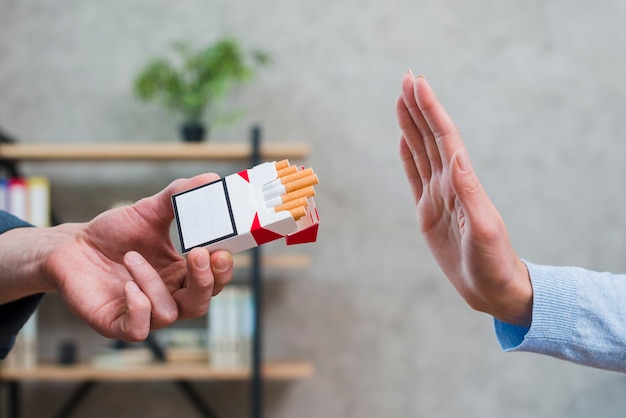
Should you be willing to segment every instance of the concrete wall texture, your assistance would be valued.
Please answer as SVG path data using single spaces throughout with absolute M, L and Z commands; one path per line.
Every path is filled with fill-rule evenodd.
M 3 0 L 0 4 L 0 128 L 25 142 L 176 142 L 177 118 L 158 108 L 137 103 L 132 94 L 132 79 L 147 59 L 164 51 L 172 40 L 188 39 L 199 45 L 228 32 L 247 45 L 270 50 L 276 62 L 230 100 L 246 114 L 236 125 L 213 128 L 211 141 L 246 141 L 250 124 L 260 122 L 267 142 L 309 142 L 313 153 L 307 161 L 320 175 L 317 203 L 323 219 L 318 244 L 299 249 L 313 256 L 310 270 L 278 272 L 266 281 L 266 357 L 313 360 L 318 370 L 313 379 L 267 386 L 266 415 L 273 418 L 406 417 L 618 417 L 626 407 L 626 379 L 621 374 L 599 371 L 532 354 L 504 354 L 497 345 L 489 316 L 470 311 L 441 273 L 417 231 L 412 200 L 399 163 L 394 105 L 405 70 L 425 74 L 463 133 L 476 170 L 510 229 L 511 239 L 522 257 L 537 263 L 577 265 L 598 270 L 626 271 L 626 220 L 623 181 L 626 177 L 626 83 L 625 32 L 626 3 L 615 0 L 597 1 L 390 1 L 196 0 L 75 1 Z M 64 220 L 84 220 L 110 205 L 109 199 L 132 198 L 156 191 L 174 178 L 214 168 L 195 165 L 45 165 L 25 165 L 26 173 L 43 173 L 52 177 L 54 206 Z M 177 391 L 166 383 L 105 384 L 95 390 L 77 412 L 77 417 L 196 416 Z M 42 358 L 55 358 L 55 337 L 77 333 L 88 341 L 102 341 L 73 318 L 53 294 L 42 308 L 49 312 L 42 324 Z M 197 387 L 224 417 L 245 417 L 248 406 L 248 385 L 205 383 Z M 45 416 L 67 396 L 72 384 L 28 384 L 24 411 L 28 417 Z

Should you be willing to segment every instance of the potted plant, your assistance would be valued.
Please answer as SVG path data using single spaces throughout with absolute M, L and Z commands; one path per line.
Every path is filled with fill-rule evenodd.
M 184 119 L 181 128 L 183 139 L 189 141 L 202 141 L 208 128 L 205 124 L 233 121 L 237 115 L 220 113 L 220 101 L 236 86 L 253 78 L 255 68 L 269 63 L 269 55 L 257 49 L 245 54 L 236 39 L 225 37 L 212 44 L 194 51 L 188 43 L 178 42 L 173 45 L 175 56 L 171 58 L 156 58 L 151 60 L 136 77 L 134 84 L 134 92 L 139 99 L 146 102 L 155 102 L 181 114 Z

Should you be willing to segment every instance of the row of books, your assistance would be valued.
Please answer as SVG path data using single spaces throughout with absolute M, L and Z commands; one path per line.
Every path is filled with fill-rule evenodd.
M 50 225 L 50 184 L 47 178 L 39 176 L 34 176 L 30 177 L 16 177 L 4 178 L 0 177 L 0 209 L 8 212 L 36 226 L 43 227 Z
M 0 210 L 6 211 L 35 226 L 42 227 L 50 226 L 50 184 L 48 178 L 36 176 L 37 177 L 22 177 L 0 178 Z M 26 323 L 18 335 L 12 350 L 3 362 L 3 366 L 26 368 L 33 368 L 37 363 L 37 312 L 35 312 Z
M 254 300 L 250 286 L 242 285 L 227 285 L 220 294 L 212 298 L 208 314 L 208 356 L 209 364 L 216 368 L 226 368 L 249 367 L 251 363 L 251 353 L 254 328 Z
M 253 333 L 253 297 L 249 286 L 231 284 L 224 288 L 220 294 L 212 298 L 207 318 L 207 328 L 181 328 L 171 327 L 159 330 L 154 335 L 156 344 L 165 355 L 165 361 L 172 363 L 199 363 L 208 364 L 217 369 L 248 368 L 251 363 L 251 353 Z M 155 354 L 147 345 L 133 344 L 123 348 L 113 347 L 102 349 L 93 356 L 90 362 L 94 367 L 105 368 L 120 368 L 145 365 L 156 361 Z

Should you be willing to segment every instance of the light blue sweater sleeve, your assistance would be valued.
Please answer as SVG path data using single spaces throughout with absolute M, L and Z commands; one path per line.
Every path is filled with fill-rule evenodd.
M 565 267 L 543 266 L 527 263 L 533 288 L 533 301 L 532 322 L 529 328 L 510 325 L 495 319 L 496 336 L 503 350 L 531 352 L 547 355 L 587 366 L 622 372 L 626 372 L 626 275 L 596 272 L 574 267 Z

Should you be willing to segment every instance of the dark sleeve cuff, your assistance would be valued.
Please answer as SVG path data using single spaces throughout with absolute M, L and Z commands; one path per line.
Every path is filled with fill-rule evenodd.
M 22 327 L 35 311 L 44 295 L 42 294 L 35 294 L 6 304 L 0 305 L 0 359 L 4 359 L 12 347 L 14 343 L 15 338 Z
M 0 234 L 12 229 L 20 227 L 28 227 L 32 226 L 32 225 L 12 215 L 5 211 L 0 210 Z
M 12 347 L 16 336 L 19 331 L 26 322 L 35 311 L 40 302 L 44 294 L 37 294 L 23 298 L 19 300 L 0 305 L 0 359 L 4 359 Z M 33 226 L 28 223 L 4 211 L 0 211 L 0 234 L 15 228 Z

